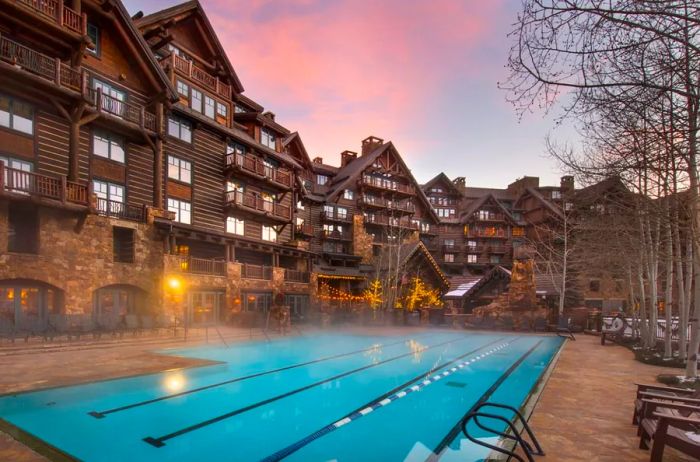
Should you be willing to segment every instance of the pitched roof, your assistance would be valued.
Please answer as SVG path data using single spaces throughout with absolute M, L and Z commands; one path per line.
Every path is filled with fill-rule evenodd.
M 146 29 L 156 24 L 168 19 L 191 12 L 199 13 L 203 20 L 203 24 L 213 40 L 213 45 L 217 48 L 218 54 L 232 80 L 232 84 L 237 94 L 244 91 L 242 84 L 235 71 L 226 53 L 203 8 L 198 0 L 191 0 L 159 11 L 143 17 L 134 21 L 137 26 L 141 29 Z
M 514 200 L 513 193 L 505 189 L 491 188 L 470 187 L 466 187 L 463 192 L 463 196 L 467 198 L 476 198 L 487 194 L 491 194 L 495 197 L 500 200 Z
M 429 261 L 425 268 L 430 268 L 437 277 L 436 279 L 441 280 L 441 285 L 446 289 L 449 285 L 449 280 L 431 254 L 422 242 L 418 240 L 418 241 L 400 244 L 398 247 L 398 255 L 399 267 L 407 266 L 412 259 L 421 257 Z M 381 269 L 386 270 L 386 268 Z
M 560 218 L 564 218 L 564 213 L 562 209 L 554 204 L 550 201 L 545 198 L 541 193 L 534 188 L 528 186 L 519 197 L 516 201 L 516 203 L 520 201 L 525 195 L 529 194 L 540 202 L 549 210 Z
M 415 186 L 417 195 L 424 205 L 435 222 L 439 222 L 439 218 L 430 204 L 425 194 L 402 159 L 392 142 L 387 142 L 376 148 L 371 152 L 363 155 L 355 159 L 338 170 L 332 182 L 327 194 L 327 200 L 332 200 L 348 188 L 366 168 L 370 167 L 381 154 L 389 150 L 393 151 L 396 158 Z
M 481 289 L 484 285 L 495 277 L 505 277 L 510 279 L 511 275 L 511 271 L 499 265 L 492 267 L 486 274 L 479 276 L 462 277 L 460 283 L 455 286 L 450 285 L 450 291 L 443 296 L 447 299 L 460 299 L 466 297 L 471 296 Z
M 517 222 L 512 215 L 494 195 L 490 193 L 485 195 L 470 203 L 465 210 L 461 213 L 460 218 L 463 222 L 469 219 L 472 215 L 474 213 L 490 199 L 495 203 L 498 207 L 512 222 Z
M 289 134 L 282 139 L 282 145 L 285 149 L 292 144 L 295 144 L 301 155 L 301 163 L 306 166 L 310 166 L 312 164 L 311 160 L 298 132 L 296 131 Z
M 440 182 L 445 185 L 449 188 L 451 193 L 461 195 L 460 191 L 444 172 L 441 172 L 423 185 L 421 187 L 423 191 L 428 192 L 431 187 L 436 183 Z

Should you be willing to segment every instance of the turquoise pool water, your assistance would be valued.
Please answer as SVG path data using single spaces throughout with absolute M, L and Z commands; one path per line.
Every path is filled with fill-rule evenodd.
M 403 335 L 355 335 L 332 333 L 231 345 L 172 350 L 166 353 L 221 361 L 216 365 L 0 397 L 0 418 L 77 459 L 88 461 L 243 461 L 254 460 L 327 461 L 456 461 L 481 460 L 489 452 L 465 439 L 457 426 L 469 408 L 482 399 L 519 406 L 530 392 L 561 345 L 559 337 L 470 333 L 431 330 Z

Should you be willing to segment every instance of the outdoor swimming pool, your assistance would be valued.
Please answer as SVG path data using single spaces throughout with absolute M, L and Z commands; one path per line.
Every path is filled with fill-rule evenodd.
M 529 335 L 471 333 L 432 330 L 394 335 L 353 335 L 345 333 L 326 333 L 231 345 L 166 351 L 170 354 L 221 361 L 216 365 L 0 397 L 0 418 L 74 458 L 87 461 L 241 461 L 254 460 L 327 461 L 370 461 L 481 460 L 489 451 L 466 440 L 459 430 L 459 422 L 472 406 L 482 399 L 519 406 L 528 396 L 563 342 L 560 338 Z

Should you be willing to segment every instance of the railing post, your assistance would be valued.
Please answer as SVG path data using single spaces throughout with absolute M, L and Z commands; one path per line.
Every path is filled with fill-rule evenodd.
M 58 0 L 57 5 L 57 20 L 59 25 L 62 26 L 64 25 L 64 1 L 62 0 Z
M 65 175 L 61 175 L 60 178 L 60 187 L 61 189 L 60 194 L 60 198 L 62 203 L 65 204 L 67 200 L 67 178 Z
M 145 109 L 142 105 L 140 108 L 139 115 L 140 121 L 139 119 L 139 124 L 140 128 L 144 129 L 145 117 Z
M 56 58 L 55 59 L 55 81 L 56 85 L 60 87 L 61 85 L 61 61 L 58 57 Z
M 98 112 L 102 112 L 102 89 L 98 87 L 96 91 L 95 98 L 95 104 Z
M 192 61 L 187 61 L 188 63 L 188 77 L 192 78 L 192 68 L 193 64 Z

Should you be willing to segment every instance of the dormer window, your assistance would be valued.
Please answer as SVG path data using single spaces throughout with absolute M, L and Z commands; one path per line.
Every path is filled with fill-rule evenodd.
M 319 175 L 321 174 L 317 175 L 316 176 L 316 183 L 319 185 L 325 185 L 328 183 L 329 177 L 325 175 Z
M 100 55 L 100 29 L 94 24 L 88 22 L 87 27 L 87 34 L 90 39 L 92 43 L 87 45 L 86 50 L 92 54 L 98 56 Z
M 267 129 L 263 128 L 261 131 L 261 144 L 268 147 L 272 149 L 276 149 L 276 135 L 271 131 Z

